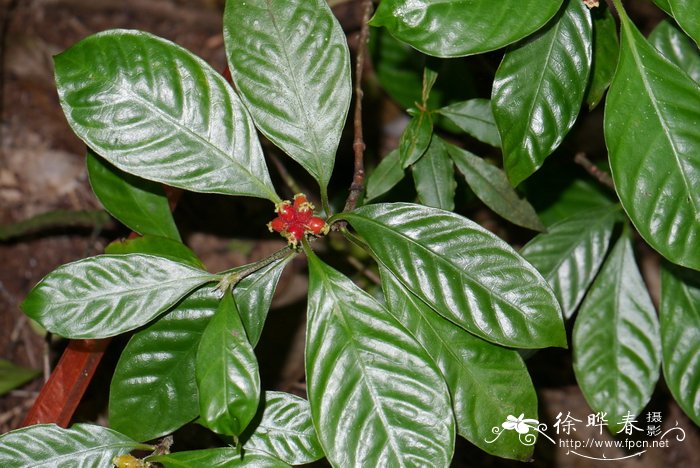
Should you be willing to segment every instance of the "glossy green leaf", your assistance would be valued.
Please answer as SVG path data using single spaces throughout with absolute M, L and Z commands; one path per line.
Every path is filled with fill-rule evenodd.
M 142 31 L 112 30 L 90 36 L 54 58 L 57 86 L 62 107 L 74 132 L 99 154 L 120 169 L 137 176 L 194 191 L 263 197 L 275 202 L 280 201 L 272 185 L 252 121 L 236 95 L 223 77 L 202 60 L 175 44 Z
M 306 169 L 319 183 L 324 192 L 332 173 L 337 149 L 351 99 L 351 79 L 349 55 L 345 34 L 324 0 L 300 0 L 272 3 L 267 0 L 227 0 L 224 16 L 224 37 L 229 65 L 234 82 L 251 112 L 259 129 L 272 141 Z
M 256 413 L 260 396 L 260 380 L 257 360 L 252 347 L 246 337 L 245 331 L 232 295 L 226 292 L 215 314 L 201 336 L 196 358 L 196 381 L 199 392 L 200 410 L 200 421 L 203 425 L 220 434 L 237 436 L 244 430 Z
M 408 203 L 388 203 L 368 205 L 342 215 L 365 241 L 379 263 L 397 277 L 404 286 L 444 317 L 474 334 L 489 341 L 506 346 L 525 348 L 540 348 L 550 346 L 567 346 L 560 307 L 545 279 L 504 241 L 475 223 L 459 215 L 441 210 Z
M 30 381 L 42 372 L 40 370 L 21 367 L 15 365 L 11 362 L 0 358 L 0 396 Z
M 414 163 L 423 156 L 430 144 L 433 131 L 433 125 L 432 118 L 429 113 L 424 112 L 420 112 L 411 118 L 400 139 L 399 148 L 399 154 L 402 168 L 405 168 Z
M 437 364 L 446 380 L 451 395 L 458 433 L 486 452 L 498 456 L 526 461 L 530 459 L 533 451 L 532 446 L 523 445 L 517 437 L 499 437 L 494 441 L 492 428 L 501 426 L 508 414 L 526 414 L 536 418 L 537 412 L 537 398 L 529 374 L 521 357 L 516 351 L 493 345 L 474 336 L 436 314 L 430 307 L 409 291 L 386 268 L 380 270 L 387 307 L 393 316 L 410 331 Z
M 261 420 L 248 440 L 244 444 L 245 450 L 252 449 L 268 453 L 292 465 L 306 464 L 323 458 L 324 454 L 313 425 L 309 403 L 305 400 L 289 393 L 267 391 L 265 395 L 265 405 Z
M 546 226 L 549 226 L 565 219 L 575 214 L 611 205 L 612 201 L 602 189 L 599 184 L 582 179 L 576 179 L 558 193 L 555 199 L 548 199 L 549 204 L 538 211 L 539 216 Z
M 660 317 L 661 343 L 663 359 L 662 364 L 665 380 L 676 401 L 683 410 L 696 424 L 700 425 L 700 274 L 695 271 L 664 265 L 661 274 L 661 294 Z
M 665 59 L 645 40 L 626 15 L 621 12 L 621 53 L 617 70 L 606 99 L 605 118 L 605 139 L 616 190 L 626 212 L 645 241 L 670 261 L 696 269 L 700 267 L 700 251 L 697 247 L 700 236 L 700 125 L 700 87 L 683 72 Z
M 507 220 L 517 225 L 541 232 L 545 229 L 531 204 L 525 199 L 520 197 L 510 184 L 505 173 L 500 169 L 481 158 L 467 151 L 447 143 L 448 153 L 476 196 L 495 212 Z
M 621 429 L 624 416 L 628 413 L 637 416 L 649 401 L 659 376 L 660 350 L 659 323 L 647 289 L 636 265 L 628 228 L 618 241 L 602 267 L 579 311 L 573 332 L 574 371 L 580 387 L 593 412 L 606 412 L 609 427 L 613 433 Z
M 688 74 L 695 82 L 700 84 L 700 51 L 697 45 L 690 40 L 670 19 L 665 19 L 656 26 L 649 36 L 648 40 L 661 54 Z
M 697 0 L 668 0 L 672 15 L 681 28 L 694 40 L 696 44 L 700 45 L 700 22 L 699 5 Z
M 560 302 L 565 317 L 569 318 L 573 315 L 598 271 L 608 250 L 611 234 L 616 221 L 620 219 L 620 210 L 611 206 L 574 215 L 549 227 L 546 233 L 540 234 L 525 245 L 519 253 L 533 264 L 550 284 Z
M 539 168 L 547 157 L 558 147 L 577 118 L 584 95 L 592 58 L 592 20 L 587 7 L 579 0 L 565 0 L 565 6 L 547 26 L 531 37 L 507 51 L 496 73 L 492 95 L 493 114 L 500 134 L 504 156 L 504 166 L 512 185 L 516 186 Z
M 242 455 L 237 449 L 231 448 L 213 448 L 208 449 L 179 452 L 163 455 L 151 456 L 146 459 L 150 462 L 156 462 L 168 468 L 201 468 L 205 467 L 210 468 L 288 468 L 290 465 L 267 454 L 253 451 L 247 451 Z
M 141 253 L 154 255 L 167 258 L 174 261 L 186 264 L 201 270 L 206 270 L 203 264 L 193 251 L 179 241 L 157 236 L 145 235 L 140 237 L 114 241 L 107 245 L 104 253 L 113 255 L 124 254 Z
M 652 0 L 652 2 L 665 12 L 669 14 L 671 14 L 671 7 L 669 3 L 669 0 Z
M 590 109 L 595 108 L 601 101 L 612 80 L 615 70 L 619 53 L 619 43 L 616 22 L 610 10 L 601 3 L 601 7 L 591 10 L 593 22 L 593 53 L 590 77 L 585 99 Z
M 493 113 L 490 100 L 486 99 L 477 98 L 451 104 L 438 110 L 439 114 L 445 117 L 464 132 L 483 142 L 495 147 L 501 147 L 500 136 L 494 120 Z
M 543 2 L 531 0 L 503 0 L 496 2 L 485 0 L 444 0 L 439 2 L 426 0 L 382 0 L 370 24 L 374 26 L 385 26 L 392 35 L 426 54 L 442 57 L 455 57 L 485 52 L 503 47 L 531 34 L 543 26 L 558 10 L 562 2 L 558 0 Z
M 110 427 L 137 440 L 145 441 L 169 434 L 199 415 L 199 402 L 195 374 L 195 355 L 203 332 L 219 303 L 219 294 L 211 287 L 206 286 L 186 298 L 167 314 L 151 325 L 135 334 L 129 341 L 122 353 L 113 375 L 109 398 L 109 421 Z
M 236 284 L 233 291 L 240 318 L 242 322 L 250 344 L 255 347 L 260 338 L 275 290 L 282 272 L 287 264 L 293 259 L 296 254 L 293 250 L 287 256 L 270 264 L 247 276 Z
M 168 309 L 191 291 L 208 282 L 216 281 L 219 277 L 192 267 L 160 257 L 143 254 L 105 255 L 88 258 L 60 266 L 41 280 L 30 292 L 21 306 L 23 311 L 49 331 L 66 338 L 102 338 L 116 335 L 142 326 Z
M 388 152 L 374 170 L 369 175 L 367 179 L 367 184 L 365 200 L 370 200 L 378 197 L 386 193 L 402 180 L 405 175 L 403 168 L 402 168 L 398 149 Z
M 422 204 L 450 211 L 454 209 L 455 190 L 457 185 L 454 176 L 454 166 L 441 139 L 436 136 L 431 139 L 430 144 L 424 154 L 412 167 L 412 173 L 419 200 Z
M 0 465 L 4 468 L 38 468 L 111 466 L 111 462 L 114 457 L 135 450 L 153 450 L 150 446 L 141 444 L 108 428 L 87 424 L 77 424 L 68 429 L 52 424 L 41 424 L 22 428 L 0 435 Z
M 132 175 L 117 168 L 88 149 L 86 160 L 88 175 L 93 191 L 103 206 L 111 215 L 133 231 L 144 235 L 148 234 L 180 241 L 180 236 L 169 207 L 169 203 L 163 188 L 160 184 Z
M 381 304 L 343 275 L 325 264 L 308 249 L 310 279 L 309 292 L 306 355 L 307 390 L 315 428 L 327 457 L 333 466 L 448 466 L 454 450 L 455 428 L 449 393 L 444 380 L 431 358 L 409 333 Z

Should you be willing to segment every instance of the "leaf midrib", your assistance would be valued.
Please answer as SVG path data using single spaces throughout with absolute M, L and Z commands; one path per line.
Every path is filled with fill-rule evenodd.
M 491 290 L 477 281 L 464 270 L 456 267 L 447 259 L 422 244 L 407 236 L 398 230 L 392 229 L 376 220 L 368 217 L 362 217 L 356 214 L 350 213 L 346 213 L 342 216 L 358 217 L 365 221 L 373 223 L 383 228 L 390 233 L 393 233 L 412 244 L 417 246 L 422 250 L 428 252 L 435 257 L 439 259 L 441 263 L 446 264 L 454 271 L 458 273 L 460 277 L 466 277 L 469 281 L 469 285 L 478 287 L 483 292 L 493 297 L 497 298 L 504 303 L 516 310 L 520 312 L 521 308 L 517 306 L 503 297 L 498 290 Z M 413 290 L 405 282 L 401 275 L 396 275 L 408 290 Z M 477 329 L 485 333 L 476 323 L 472 320 L 469 322 Z M 502 333 L 501 336 L 512 340 L 512 338 Z M 382 263 L 393 272 L 394 270 L 383 262 Z
M 634 40 L 634 35 L 629 22 L 629 18 L 624 15 L 621 21 L 625 34 L 626 41 L 640 76 L 641 80 L 658 121 L 662 129 L 668 143 L 672 150 L 673 158 L 684 185 L 688 194 L 693 193 L 682 164 L 678 157 L 680 153 L 676 145 L 671 132 L 663 115 L 657 101 L 644 66 L 642 58 Z M 697 218 L 700 213 L 695 197 L 689 196 L 690 201 Z

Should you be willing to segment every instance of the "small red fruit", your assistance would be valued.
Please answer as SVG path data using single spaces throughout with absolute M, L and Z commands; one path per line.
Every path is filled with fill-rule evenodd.
M 288 239 L 292 244 L 296 245 L 296 242 L 300 241 L 303 237 L 305 232 L 303 227 L 295 224 L 296 225 L 289 226 L 287 230 Z
M 306 227 L 312 234 L 316 235 L 323 234 L 327 234 L 328 230 L 327 223 L 322 218 L 314 216 L 310 218 L 310 219 L 306 225 Z
M 287 226 L 287 222 L 282 219 L 282 218 L 278 216 L 278 217 L 274 219 L 269 223 L 268 222 L 268 227 L 272 233 L 274 231 L 277 232 L 282 232 L 286 230 Z
M 276 212 L 278 213 L 280 218 L 287 222 L 293 222 L 296 214 L 296 210 L 292 207 L 290 203 L 285 201 L 286 202 L 279 203 L 276 208 Z

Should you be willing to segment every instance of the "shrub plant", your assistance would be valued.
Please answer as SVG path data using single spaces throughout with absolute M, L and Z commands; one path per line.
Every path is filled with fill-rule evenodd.
M 345 34 L 324 0 L 227 0 L 224 18 L 224 37 L 232 85 L 205 62 L 171 42 L 141 31 L 113 30 L 88 37 L 54 58 L 60 103 L 73 130 L 88 145 L 87 165 L 93 190 L 109 212 L 141 237 L 110 245 L 104 254 L 60 266 L 35 286 L 21 308 L 53 334 L 75 339 L 133 333 L 116 367 L 109 395 L 109 428 L 80 423 L 67 430 L 51 424 L 28 427 L 0 436 L 0 466 L 33 466 L 283 466 L 309 463 L 325 457 L 333 466 L 449 466 L 457 436 L 496 456 L 527 461 L 533 450 L 513 433 L 495 438 L 491 428 L 519 429 L 517 416 L 537 417 L 537 397 L 522 355 L 545 347 L 571 347 L 576 380 L 593 410 L 606 413 L 611 431 L 618 429 L 625 414 L 638 415 L 648 402 L 662 373 L 677 403 L 694 422 L 700 422 L 700 276 L 700 54 L 700 12 L 690 0 L 654 0 L 669 16 L 645 39 L 617 0 L 608 5 L 578 0 L 449 0 L 437 1 L 381 0 L 373 14 L 371 54 L 381 85 L 411 116 L 398 146 L 371 171 L 364 192 L 362 121 L 355 115 L 355 168 L 347 203 L 342 208 L 329 197 L 329 185 L 352 96 L 351 63 Z M 268 199 L 271 230 L 287 238 L 289 245 L 263 260 L 214 274 L 181 241 L 168 207 L 163 184 L 189 191 Z M 307 257 L 309 276 L 305 361 L 308 399 L 262 388 L 255 351 L 278 279 L 285 266 L 298 254 Z M 610 173 L 577 155 L 590 174 L 566 175 L 577 145 L 565 137 L 583 114 L 602 103 Z M 258 131 L 315 179 L 317 191 L 284 200 L 270 179 Z M 363 288 L 317 253 L 330 230 L 378 270 L 381 288 Z M 521 251 L 458 212 L 465 199 L 482 202 L 505 220 L 534 233 Z M 189 451 L 160 450 L 137 459 L 130 451 L 152 451 L 157 440 L 194 421 L 220 435 L 221 447 Z M 658 315 L 635 259 L 635 247 L 645 243 L 663 257 Z M 470 90 L 457 100 L 448 83 L 469 89 L 470 74 L 488 77 L 490 98 Z M 496 56 L 502 61 L 496 71 L 476 68 Z M 401 183 L 409 172 L 413 180 L 414 196 Z M 569 343 L 564 323 L 574 324 Z

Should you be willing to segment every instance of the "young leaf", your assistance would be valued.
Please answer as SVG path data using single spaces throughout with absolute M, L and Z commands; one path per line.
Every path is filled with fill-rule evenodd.
M 498 49 L 529 35 L 543 26 L 557 11 L 562 2 L 558 0 L 545 2 L 540 2 L 533 0 L 502 0 L 498 2 L 467 0 L 446 0 L 438 2 L 422 0 L 382 0 L 370 24 L 374 26 L 384 26 L 398 39 L 427 54 L 440 57 L 454 57 L 475 54 Z
M 663 56 L 687 73 L 696 83 L 700 84 L 700 51 L 697 45 L 690 40 L 682 31 L 680 31 L 670 19 L 665 19 L 656 26 L 649 36 L 648 40 Z
M 116 456 L 128 453 L 133 450 L 152 450 L 153 447 L 139 443 L 115 431 L 101 426 L 86 424 L 77 424 L 68 430 L 52 424 L 41 424 L 22 428 L 0 435 L 0 465 L 4 468 L 23 468 L 73 466 L 111 466 L 112 459 Z
M 386 193 L 404 178 L 405 174 L 400 162 L 399 153 L 397 149 L 388 153 L 380 162 L 374 170 L 369 175 L 367 179 L 367 186 L 365 200 L 374 199 Z
M 445 117 L 464 132 L 483 142 L 495 147 L 501 147 L 500 136 L 494 119 L 490 100 L 477 98 L 455 103 L 442 108 L 436 112 Z
M 155 255 L 188 265 L 201 270 L 206 270 L 201 261 L 192 250 L 179 241 L 167 238 L 148 235 L 144 235 L 139 237 L 114 241 L 107 245 L 104 253 L 113 255 L 124 254 L 139 253 Z
M 510 184 L 505 174 L 502 170 L 467 151 L 450 144 L 446 144 L 449 154 L 457 167 L 464 177 L 475 195 L 491 209 L 505 219 L 517 225 L 537 231 L 543 231 L 545 228 L 534 209 L 526 199 L 520 197 Z
M 167 314 L 147 328 L 136 333 L 130 340 L 122 353 L 113 375 L 109 397 L 109 419 L 110 427 L 137 440 L 146 441 L 171 433 L 199 415 L 198 391 L 195 379 L 195 357 L 201 336 L 219 304 L 218 294 L 212 288 L 204 287 L 186 298 Z
M 292 465 L 306 464 L 321 459 L 324 455 L 313 425 L 309 403 L 305 400 L 289 393 L 267 391 L 265 395 L 265 405 L 261 421 L 244 445 L 246 451 L 250 448 L 268 453 Z
M 103 255 L 88 258 L 60 266 L 41 280 L 30 292 L 21 306 L 23 311 L 49 331 L 65 338 L 101 338 L 113 336 L 142 326 L 168 309 L 191 291 L 206 283 L 218 280 L 217 276 L 165 258 L 143 254 Z
M 255 468 L 289 468 L 290 465 L 267 454 L 247 450 L 243 453 L 236 449 L 232 448 L 213 448 L 207 449 L 179 452 L 162 455 L 151 456 L 147 457 L 147 461 L 161 464 L 167 468 L 236 468 L 240 467 Z
M 593 22 L 593 55 L 589 81 L 585 99 L 590 111 L 599 104 L 613 77 L 619 53 L 619 44 L 615 19 L 608 8 L 601 3 L 600 7 L 591 11 Z
M 659 377 L 660 351 L 659 324 L 651 299 L 635 262 L 629 230 L 627 228 L 614 247 L 580 308 L 573 332 L 574 371 L 579 385 L 591 408 L 596 412 L 606 412 L 608 416 L 608 426 L 614 433 L 622 428 L 623 418 L 629 413 L 636 417 L 648 402 Z
M 419 199 L 422 204 L 450 211 L 454 209 L 454 199 L 456 187 L 453 164 L 441 139 L 435 136 L 422 157 L 412 166 L 412 171 L 416 189 Z
M 540 218 L 546 226 L 550 226 L 575 214 L 587 211 L 593 209 L 608 206 L 612 204 L 611 200 L 599 185 L 583 179 L 575 179 L 558 194 L 554 200 L 550 199 L 547 200 L 548 204 L 543 208 L 537 210 Z
M 430 307 L 409 291 L 386 268 L 380 268 L 382 286 L 389 312 L 409 330 L 437 364 L 446 380 L 451 395 L 458 433 L 485 451 L 498 456 L 526 461 L 530 459 L 533 450 L 531 446 L 524 445 L 516 438 L 499 438 L 491 443 L 485 442 L 494 438 L 491 428 L 500 426 L 506 415 L 522 413 L 533 416 L 537 414 L 537 398 L 527 370 L 518 352 L 493 345 L 474 336 L 436 314 Z
M 289 255 L 266 266 L 244 278 L 234 286 L 233 292 L 240 317 L 251 345 L 255 347 L 260 338 L 274 293 L 283 270 L 289 261 L 293 259 L 296 253 L 290 250 Z
M 201 424 L 220 434 L 237 436 L 244 430 L 256 413 L 260 395 L 260 380 L 257 360 L 251 346 L 246 337 L 233 296 L 227 292 L 202 335 L 197 352 L 196 361 L 196 379 L 199 395 Z
M 280 201 L 272 186 L 259 142 L 250 118 L 238 98 L 223 77 L 202 60 L 175 44 L 141 31 L 111 30 L 88 37 L 54 58 L 57 88 L 64 112 L 74 132 L 99 154 L 120 169 L 137 176 L 193 191 L 260 197 L 276 202 Z
M 325 264 L 308 249 L 310 277 L 306 353 L 307 390 L 313 419 L 319 439 L 331 464 L 338 467 L 357 466 L 448 466 L 453 454 L 455 429 L 449 394 L 444 379 L 431 359 L 405 328 L 388 313 L 385 308 L 348 278 Z
M 423 156 L 429 145 L 432 137 L 433 129 L 433 123 L 430 114 L 426 112 L 420 112 L 412 118 L 401 136 L 399 146 L 399 152 L 402 168 L 405 168 L 414 163 Z
M 666 382 L 676 401 L 683 410 L 695 423 L 700 425 L 700 362 L 697 357 L 700 353 L 700 273 L 664 264 L 661 275 L 661 297 L 660 316 L 661 344 L 663 357 L 662 366 Z
M 700 14 L 698 14 L 698 5 L 697 0 L 667 0 L 674 18 L 681 28 L 694 40 L 697 45 L 700 45 Z
M 441 210 L 408 203 L 369 204 L 342 215 L 367 243 L 377 261 L 396 276 L 404 286 L 444 317 L 470 332 L 489 341 L 506 346 L 525 348 L 540 348 L 550 346 L 567 346 L 560 308 L 556 298 L 544 278 L 506 243 L 477 224 L 459 215 Z
M 520 254 L 533 264 L 549 283 L 560 302 L 565 317 L 569 318 L 573 315 L 604 260 L 614 225 L 620 217 L 620 210 L 612 206 L 574 215 L 548 228 L 547 232 L 538 235 L 522 248 Z
M 180 241 L 181 239 L 170 210 L 168 200 L 161 185 L 148 180 L 137 177 L 120 170 L 97 155 L 92 150 L 88 150 L 86 160 L 89 179 L 94 193 L 108 212 L 131 230 L 144 235 L 149 234 Z
M 621 31 L 622 36 L 620 60 L 606 100 L 604 127 L 611 167 L 617 193 L 625 210 L 644 240 L 670 261 L 695 269 L 700 268 L 700 250 L 696 248 L 700 235 L 700 126 L 696 125 L 700 118 L 700 88 L 682 71 L 662 57 L 643 37 L 624 12 L 620 9 Z
M 0 358 L 0 396 L 30 381 L 39 374 L 42 372 L 38 370 L 26 368 L 15 365 L 11 362 Z
M 227 0 L 224 16 L 224 37 L 229 66 L 234 83 L 252 114 L 259 129 L 272 141 L 306 169 L 319 183 L 324 193 L 332 172 L 337 149 L 351 99 L 351 79 L 349 53 L 345 35 L 325 0 L 300 0 L 272 3 L 266 0 Z
M 558 147 L 578 116 L 585 90 L 592 57 L 592 20 L 587 7 L 579 0 L 566 0 L 562 9 L 550 23 L 536 34 L 507 51 L 496 73 L 492 94 L 493 113 L 501 138 L 504 157 L 504 166 L 512 185 L 516 186 L 539 168 L 547 157 Z

